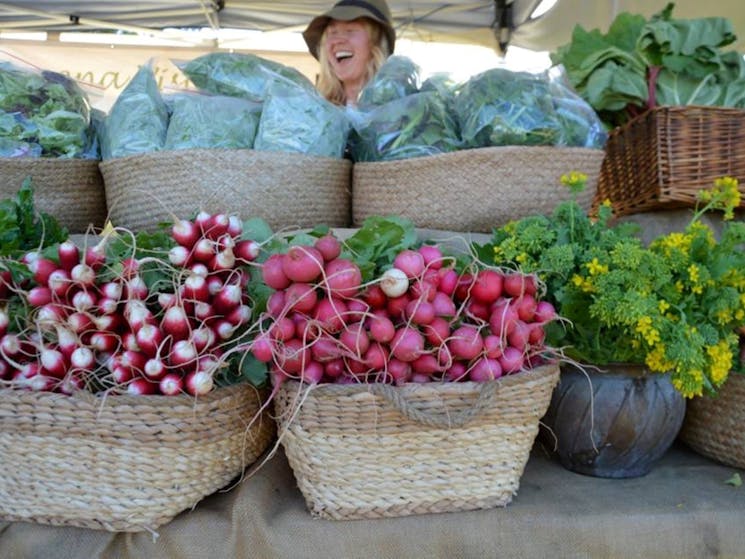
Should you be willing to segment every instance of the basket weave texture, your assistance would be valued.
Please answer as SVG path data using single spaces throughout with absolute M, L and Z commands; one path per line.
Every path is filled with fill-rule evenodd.
M 353 168 L 352 187 L 352 216 L 354 226 L 360 226 L 369 216 L 395 214 L 412 220 L 418 227 L 444 230 L 488 233 L 512 220 L 536 214 L 550 214 L 560 202 L 571 199 L 570 190 L 559 181 L 562 175 L 572 171 L 584 172 L 588 177 L 587 188 L 578 197 L 578 203 L 588 211 L 593 201 L 604 154 L 603 150 L 586 148 L 535 146 L 505 146 L 463 150 L 430 156 L 393 161 L 356 163 Z
M 679 438 L 700 454 L 730 466 L 745 469 L 745 408 L 745 374 L 731 373 L 724 385 L 720 388 L 716 397 L 697 397 L 688 401 L 683 425 Z
M 313 227 L 321 223 L 340 227 L 348 226 L 351 219 L 351 161 L 300 154 L 238 149 L 189 149 L 154 152 L 101 161 L 100 167 L 103 175 L 110 217 L 114 225 L 134 230 L 153 230 L 159 222 L 172 221 L 173 216 L 186 219 L 197 210 L 230 213 L 244 218 L 261 217 L 274 229 Z
M 507 505 L 515 494 L 537 432 L 540 418 L 544 415 L 559 375 L 558 366 L 548 365 L 486 383 L 444 383 L 408 384 L 397 387 L 379 384 L 301 386 L 297 381 L 284 382 L 275 400 L 280 438 L 299 487 L 313 516 L 331 519 L 365 519 L 488 508 Z
M 654 108 L 610 132 L 605 148 L 606 156 L 603 162 L 597 193 L 597 203 L 609 199 L 617 216 L 655 210 L 694 206 L 698 190 L 712 187 L 715 179 L 730 175 L 741 182 L 740 188 L 745 200 L 745 110 L 723 107 L 671 106 Z
M 0 391 L 0 508 L 0 519 L 131 532 L 155 529 L 234 479 L 265 450 L 275 433 L 275 424 L 265 415 L 247 430 L 248 424 L 260 407 L 261 394 L 247 384 L 218 389 L 198 399 L 187 396 L 112 396 L 104 400 L 88 393 L 73 397 L 57 394 L 4 389 Z
M 97 228 L 103 227 L 107 211 L 104 187 L 97 160 L 71 159 L 15 158 L 0 158 L 0 199 L 14 197 L 27 177 L 31 177 L 34 190 L 34 204 L 37 210 L 50 214 L 71 233 L 75 234 L 87 232 L 90 226 Z

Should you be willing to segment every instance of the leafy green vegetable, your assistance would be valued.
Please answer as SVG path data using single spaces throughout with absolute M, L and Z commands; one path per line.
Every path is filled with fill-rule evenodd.
M 116 100 L 104 122 L 101 147 L 103 159 L 115 158 L 161 150 L 164 146 L 168 124 L 168 112 L 164 101 L 161 96 L 152 68 L 148 65 L 144 65 L 138 71 Z
M 361 92 L 358 101 L 358 106 L 363 109 L 372 108 L 419 92 L 420 68 L 409 57 L 394 55 L 388 58 L 375 75 L 365 86 Z
M 223 52 L 206 54 L 179 66 L 196 87 L 211 94 L 239 97 L 261 102 L 265 99 L 268 85 L 277 78 L 288 80 L 309 91 L 315 90 L 313 84 L 298 70 L 252 54 Z
M 165 141 L 164 149 L 215 148 L 249 148 L 253 147 L 261 111 L 261 105 L 244 99 L 225 96 L 211 96 L 196 94 L 178 94 L 171 99 L 172 109 Z
M 67 230 L 59 224 L 55 218 L 43 212 L 37 212 L 34 203 L 34 193 L 31 178 L 26 178 L 14 199 L 6 199 L 0 200 L 0 256 L 19 257 L 28 250 L 38 250 L 66 240 L 68 236 Z
M 97 158 L 98 154 L 87 150 L 91 143 L 91 111 L 87 95 L 74 81 L 61 74 L 49 71 L 38 72 L 20 69 L 7 62 L 0 62 L 0 137 L 3 156 L 36 156 L 66 158 L 83 157 Z
M 735 36 L 731 23 L 723 18 L 673 19 L 672 14 L 674 4 L 670 3 L 664 9 L 647 20 L 642 16 L 623 12 L 615 18 L 606 34 L 576 26 L 570 42 L 551 53 L 552 62 L 566 67 L 570 82 L 577 91 L 599 114 L 608 127 L 621 125 L 644 110 L 658 106 L 691 105 L 745 107 L 745 62 L 738 53 L 721 50 L 735 41 Z
M 289 81 L 277 79 L 268 86 L 254 145 L 255 150 L 294 152 L 312 155 L 339 158 L 343 156 L 349 132 L 350 124 L 343 110 L 327 101 L 314 90 L 308 90 Z

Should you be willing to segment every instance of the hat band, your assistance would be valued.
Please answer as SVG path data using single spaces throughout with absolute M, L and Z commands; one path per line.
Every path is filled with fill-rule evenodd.
M 335 6 L 351 6 L 363 8 L 373 14 L 377 18 L 382 21 L 387 21 L 387 18 L 380 10 L 370 3 L 362 0 L 341 0 Z

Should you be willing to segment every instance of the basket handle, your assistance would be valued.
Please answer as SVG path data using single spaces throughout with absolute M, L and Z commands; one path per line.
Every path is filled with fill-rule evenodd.
M 370 392 L 383 398 L 407 418 L 425 425 L 441 428 L 454 428 L 462 427 L 491 406 L 501 384 L 497 382 L 488 382 L 479 384 L 479 393 L 472 405 L 460 411 L 452 413 L 434 413 L 421 410 L 392 385 L 379 383 L 371 383 L 368 387 Z

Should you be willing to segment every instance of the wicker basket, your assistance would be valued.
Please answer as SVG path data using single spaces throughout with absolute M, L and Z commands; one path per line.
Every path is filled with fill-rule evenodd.
M 45 212 L 56 218 L 60 224 L 68 228 L 69 233 L 86 233 L 91 225 L 96 228 L 103 227 L 106 215 L 106 202 L 103 181 L 98 166 L 98 160 L 70 159 L 15 158 L 0 158 L 0 199 L 14 197 L 27 177 L 31 177 L 34 190 L 34 204 L 37 210 Z
M 560 183 L 561 176 L 571 171 L 580 171 L 588 175 L 588 186 L 577 200 L 587 211 L 591 207 L 603 158 L 603 150 L 582 148 L 505 146 L 464 150 L 430 156 L 387 162 L 367 162 L 354 164 L 352 183 L 352 205 L 353 225 L 360 226 L 368 216 L 394 214 L 411 219 L 418 227 L 444 230 L 488 233 L 510 221 L 531 215 L 551 213 L 560 202 L 571 199 L 570 191 Z
M 697 397 L 688 401 L 684 422 L 679 438 L 700 454 L 730 466 L 745 469 L 745 387 L 745 374 L 731 373 L 716 397 Z
M 719 107 L 677 106 L 673 107 L 658 107 L 643 114 L 611 132 L 605 148 L 606 152 L 597 192 L 597 202 L 609 199 L 617 216 L 655 210 L 694 206 L 698 190 L 712 187 L 715 179 L 725 176 L 733 176 L 741 182 L 741 191 L 745 196 L 745 110 Z
M 542 417 L 546 410 L 559 375 L 558 366 L 551 365 L 486 383 L 449 383 L 409 384 L 398 387 L 383 384 L 323 385 L 302 388 L 298 382 L 289 381 L 282 385 L 275 401 L 280 437 L 297 482 L 312 515 L 332 519 L 362 519 L 488 508 L 507 505 L 515 494 Z
M 159 222 L 171 221 L 174 216 L 184 218 L 201 209 L 210 212 L 229 212 L 244 218 L 261 217 L 275 229 L 313 227 L 319 224 L 343 227 L 349 225 L 351 218 L 351 161 L 290 153 L 236 149 L 189 149 L 156 152 L 107 160 L 100 164 L 103 177 L 111 220 L 115 225 L 135 230 L 155 228 Z
M 3 481 L 0 485 L 0 519 L 131 532 L 154 529 L 227 484 L 264 452 L 275 432 L 275 424 L 266 416 L 247 429 L 248 423 L 258 411 L 261 400 L 259 393 L 247 384 L 219 389 L 200 399 L 187 396 L 113 396 L 104 400 L 87 393 L 73 397 L 58 394 L 0 389 L 0 469 Z

